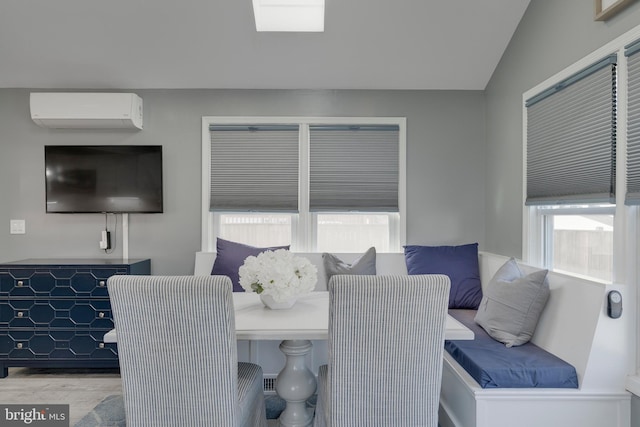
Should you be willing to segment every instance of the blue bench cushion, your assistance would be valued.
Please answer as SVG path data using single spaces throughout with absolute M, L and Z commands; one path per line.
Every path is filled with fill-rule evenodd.
M 473 321 L 477 310 L 450 309 L 448 313 L 473 331 L 475 335 L 475 340 L 445 340 L 445 349 L 476 381 L 483 388 L 578 388 L 578 381 L 576 372 L 574 367 L 561 359 L 530 342 L 523 345 L 509 348 L 492 338 L 478 325 Z

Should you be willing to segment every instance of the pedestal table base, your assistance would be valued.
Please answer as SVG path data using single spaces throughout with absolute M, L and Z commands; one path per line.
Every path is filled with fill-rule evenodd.
M 305 359 L 306 355 L 310 353 L 313 344 L 308 340 L 286 340 L 281 343 L 279 347 L 286 357 L 285 365 L 281 372 L 277 376 L 275 387 L 277 394 L 286 401 L 286 406 L 279 419 L 280 426 L 290 427 L 307 427 L 312 425 L 313 419 L 313 411 L 306 409 L 306 402 L 313 394 L 316 390 L 316 378 L 306 364 Z

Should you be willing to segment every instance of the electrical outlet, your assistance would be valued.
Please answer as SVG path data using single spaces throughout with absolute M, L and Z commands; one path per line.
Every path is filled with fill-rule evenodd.
M 14 219 L 10 219 L 10 234 L 26 234 L 26 224 L 25 220 Z

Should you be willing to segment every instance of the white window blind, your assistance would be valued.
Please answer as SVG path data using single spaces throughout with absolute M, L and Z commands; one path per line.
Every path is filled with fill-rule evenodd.
M 590 203 L 615 203 L 616 103 L 616 55 L 611 55 L 539 94 L 527 100 L 527 205 Z
M 626 46 L 625 53 L 627 57 L 628 75 L 627 137 L 627 193 L 625 197 L 625 204 L 630 205 L 640 205 L 640 40 L 630 45 Z
M 398 196 L 399 178 L 399 125 L 359 126 L 310 125 L 309 130 L 310 150 L 309 211 L 350 211 L 373 212 L 398 212 L 399 208 Z
M 210 210 L 223 211 L 298 212 L 299 125 L 210 125 L 211 149 L 210 200 Z

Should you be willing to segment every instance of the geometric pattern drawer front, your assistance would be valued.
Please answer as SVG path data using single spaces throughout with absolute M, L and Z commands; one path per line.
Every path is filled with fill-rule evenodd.
M 94 329 L 110 329 L 114 327 L 111 310 L 110 301 L 106 300 L 77 300 L 69 310 L 69 320 L 74 323 L 76 327 L 88 327 Z M 52 323 L 51 328 L 58 328 L 57 323 Z
M 109 300 L 75 300 L 71 299 L 49 300 L 22 300 L 12 299 L 0 301 L 0 328 L 50 328 L 54 329 L 63 328 L 89 328 L 108 329 L 113 328 L 113 322 L 111 316 L 111 309 Z
M 109 277 L 115 274 L 126 274 L 127 268 L 90 268 L 58 269 L 41 270 L 33 269 L 0 269 L 0 295 L 15 297 L 73 297 L 77 296 L 86 297 L 108 297 L 106 282 Z
M 6 358 L 17 359 L 77 359 L 97 358 L 102 359 L 117 359 L 116 346 L 102 343 L 102 336 L 108 331 L 75 331 L 0 331 L 0 359 Z
M 12 295 L 15 296 L 33 296 L 34 292 L 30 286 L 30 278 L 36 271 L 32 269 L 12 269 L 8 271 L 6 270 L 0 271 L 0 294 L 6 296 Z
M 16 286 L 16 279 L 5 269 L 0 272 L 0 295 L 8 295 L 12 289 Z
M 14 366 L 49 367 L 117 367 L 118 363 L 116 343 L 103 343 L 104 334 L 113 328 L 112 313 L 106 283 L 110 276 L 134 274 L 151 275 L 151 263 L 149 259 L 122 261 L 110 259 L 77 259 L 29 259 L 0 264 L 0 378 L 7 373 L 7 367 Z
M 88 269 L 85 271 L 78 270 L 70 279 L 70 286 L 78 295 L 85 294 L 93 296 L 107 296 L 106 282 L 109 277 L 119 273 L 117 269 L 102 269 Z

